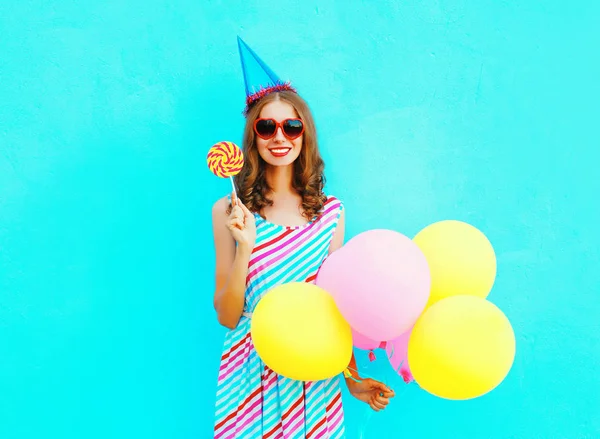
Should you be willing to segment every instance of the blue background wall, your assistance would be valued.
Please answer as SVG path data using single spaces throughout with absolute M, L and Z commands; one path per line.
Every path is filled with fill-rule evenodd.
M 346 201 L 348 238 L 373 227 L 392 228 L 411 236 L 428 224 L 443 219 L 460 219 L 479 227 L 492 241 L 498 256 L 498 278 L 489 299 L 501 307 L 514 325 L 518 346 L 514 367 L 503 385 L 483 398 L 462 403 L 443 401 L 394 378 L 383 355 L 371 364 L 363 351 L 357 355 L 366 373 L 388 381 L 401 394 L 385 412 L 376 414 L 346 396 L 349 438 L 405 437 L 479 439 L 600 438 L 599 380 L 596 367 L 600 362 L 598 213 L 598 115 L 600 66 L 597 53 L 599 7 L 590 0 L 517 2 L 442 0 L 395 2 L 284 2 L 132 0 L 77 1 L 7 1 L 0 3 L 0 435 L 4 439 L 55 438 L 211 438 L 215 382 L 223 334 L 212 311 L 213 265 L 210 207 L 230 186 L 207 171 L 204 156 L 212 143 L 226 139 L 241 143 L 243 87 L 236 42 L 239 33 L 280 76 L 292 80 L 314 109 L 327 168 L 328 190 Z

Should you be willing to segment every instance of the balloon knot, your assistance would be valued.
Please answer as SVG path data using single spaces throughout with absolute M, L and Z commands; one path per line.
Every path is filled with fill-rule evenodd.
M 372 361 L 370 362 L 375 361 L 376 357 L 374 352 L 371 350 L 369 353 L 369 360 Z
M 400 373 L 405 383 L 411 383 L 414 379 L 414 378 L 409 370 L 402 368 L 404 369 L 401 369 Z

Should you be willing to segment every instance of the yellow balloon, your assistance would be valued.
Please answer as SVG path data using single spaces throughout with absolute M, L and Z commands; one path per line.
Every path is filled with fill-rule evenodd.
M 448 220 L 431 224 L 419 232 L 413 240 L 424 254 L 430 267 L 431 281 L 431 288 L 428 306 L 444 298 L 457 295 L 471 295 L 486 298 L 491 290 L 496 276 L 496 258 L 492 245 L 483 233 L 476 228 L 464 222 L 452 220 Z
M 510 322 L 499 308 L 485 299 L 472 296 L 454 296 L 440 301 L 426 310 L 416 323 L 411 334 L 408 347 L 408 363 L 415 380 L 423 389 L 436 396 L 453 400 L 462 400 L 476 398 L 494 389 L 504 380 L 513 365 L 516 348 L 515 336 Z
M 266 365 L 280 375 L 300 381 L 316 381 L 332 377 L 342 372 L 348 367 L 352 354 L 352 335 L 350 327 L 339 311 L 331 295 L 321 288 L 313 284 L 295 282 L 277 286 L 265 294 L 254 310 L 251 322 L 251 334 L 255 348 L 259 356 Z

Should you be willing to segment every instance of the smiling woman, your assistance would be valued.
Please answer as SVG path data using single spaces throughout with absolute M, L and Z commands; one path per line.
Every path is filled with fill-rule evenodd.
M 251 211 L 258 212 L 265 219 L 266 211 L 273 206 L 273 201 L 268 194 L 273 185 L 278 184 L 274 179 L 282 179 L 290 188 L 302 205 L 301 214 L 305 221 L 311 221 L 322 208 L 327 198 L 321 193 L 325 182 L 323 173 L 324 163 L 319 152 L 314 121 L 308 106 L 302 98 L 292 91 L 278 91 L 265 96 L 248 110 L 247 120 L 252 122 L 247 123 L 244 135 L 244 153 L 248 163 L 236 177 L 236 184 L 244 202 Z M 268 167 L 279 168 L 276 173 L 265 172 Z
M 231 204 L 226 196 L 216 202 L 213 208 L 213 226 L 216 260 L 216 285 L 214 305 L 220 323 L 230 329 L 225 338 L 218 377 L 214 434 L 216 438 L 269 437 L 318 438 L 343 438 L 345 434 L 344 417 L 339 376 L 318 381 L 304 382 L 279 375 L 264 364 L 256 352 L 250 332 L 253 311 L 265 293 L 277 286 L 293 282 L 314 283 L 318 271 L 327 256 L 341 247 L 344 239 L 344 205 L 337 199 L 324 193 L 324 164 L 319 152 L 315 127 L 308 105 L 289 85 L 281 84 L 269 70 L 270 85 L 248 99 L 243 146 L 245 161 L 243 169 L 236 177 L 239 198 Z M 371 379 L 361 380 L 357 373 L 346 380 L 350 393 L 376 410 L 383 410 L 394 393 L 384 385 Z M 353 357 L 349 365 L 356 370 Z
M 327 181 L 324 192 L 343 201 L 344 212 L 322 245 L 337 249 L 345 222 L 347 238 L 378 227 L 412 236 L 434 220 L 457 219 L 485 230 L 497 253 L 498 275 L 491 301 L 505 312 L 515 330 L 517 353 L 512 370 L 496 392 L 464 403 L 445 401 L 401 380 L 380 350 L 372 363 L 366 351 L 355 351 L 360 372 L 388 381 L 398 393 L 382 414 L 353 399 L 343 386 L 344 420 L 347 438 L 535 439 L 600 439 L 600 375 L 599 287 L 600 247 L 599 163 L 598 105 L 600 101 L 599 2 L 426 0 L 422 1 L 230 1 L 166 0 L 0 1 L 0 149 L 0 439 L 133 439 L 207 439 L 214 426 L 217 375 L 226 331 L 219 326 L 212 306 L 215 257 L 209 210 L 232 187 L 205 168 L 206 150 L 217 141 L 232 140 L 242 148 L 245 95 L 235 36 L 242 31 L 279 73 L 288 75 L 313 110 Z M 267 230 L 276 235 L 313 230 L 301 213 L 292 218 L 276 217 L 276 209 L 256 217 L 257 257 L 277 247 L 257 249 Z M 221 373 L 245 379 L 252 371 L 239 351 L 252 352 L 243 337 L 240 349 L 235 343 Z M 249 402 L 223 437 L 234 438 L 261 406 L 266 425 L 270 420 L 266 404 Z M 221 386 L 219 412 L 227 419 L 239 401 L 240 386 Z M 244 59 L 253 84 L 271 84 L 268 77 Z M 323 205 L 320 223 L 341 212 L 334 199 Z M 229 203 L 226 198 L 218 209 L 221 222 Z M 306 117 L 297 113 L 305 126 L 304 145 L 309 134 Z M 277 207 L 286 201 L 268 194 Z M 236 248 L 229 233 L 226 249 Z M 317 197 L 305 191 L 303 200 Z

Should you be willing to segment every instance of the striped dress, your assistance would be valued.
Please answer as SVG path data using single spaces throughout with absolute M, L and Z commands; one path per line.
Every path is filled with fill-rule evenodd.
M 283 283 L 303 281 L 312 283 L 329 250 L 330 244 L 343 207 L 340 201 L 330 196 L 325 203 L 322 214 L 318 219 L 303 226 L 289 227 L 272 224 L 256 214 L 257 240 L 250 260 L 246 284 L 244 312 L 236 328 L 229 331 L 225 339 L 218 378 L 215 414 L 214 439 L 302 439 L 337 439 L 345 437 L 343 412 L 339 377 L 313 382 L 297 381 L 280 376 L 265 366 L 255 351 L 250 334 L 250 324 L 251 314 L 261 297 L 270 289 Z

